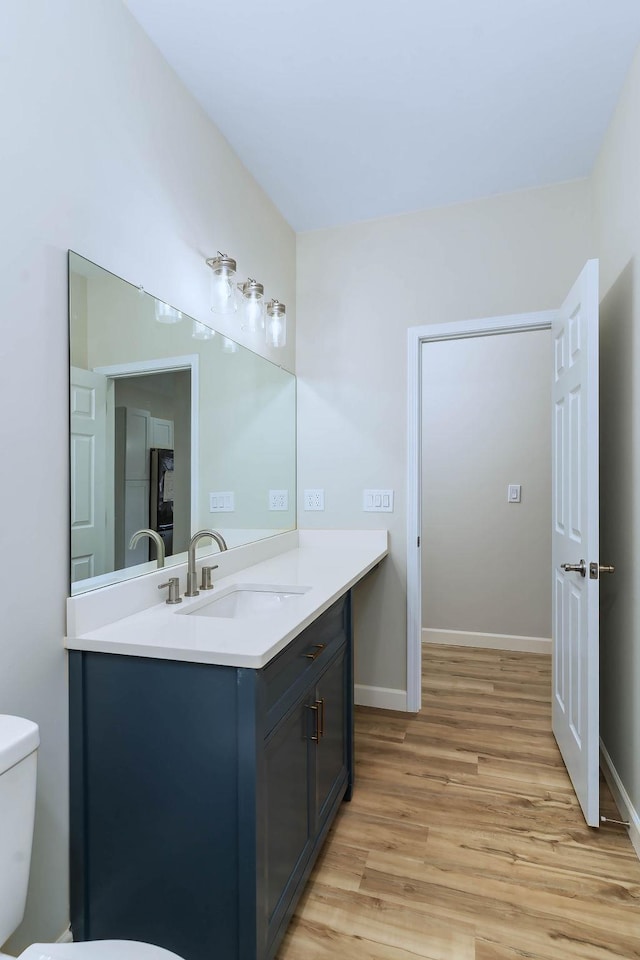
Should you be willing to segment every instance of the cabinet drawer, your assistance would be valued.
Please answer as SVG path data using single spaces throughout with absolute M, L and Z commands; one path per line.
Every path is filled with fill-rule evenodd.
M 265 694 L 265 705 L 267 713 L 267 732 L 280 717 L 298 693 L 298 680 L 305 684 L 312 683 L 315 673 L 319 673 L 330 658 L 346 640 L 347 597 L 343 596 L 297 637 L 270 663 L 261 671 Z

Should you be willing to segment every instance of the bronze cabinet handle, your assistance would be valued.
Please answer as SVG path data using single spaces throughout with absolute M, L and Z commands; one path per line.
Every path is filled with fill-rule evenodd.
M 316 700 L 316 706 L 318 707 L 319 727 L 319 737 L 323 739 L 325 732 L 325 703 L 324 698 L 319 699 L 321 700 Z
M 320 739 L 319 720 L 319 709 L 317 703 L 315 704 L 308 705 L 309 709 L 314 712 L 315 716 L 315 735 L 312 735 L 310 739 L 314 742 L 318 743 Z
M 314 644 L 314 652 L 308 653 L 305 655 L 307 659 L 315 660 L 322 652 L 325 648 L 326 644 Z
M 314 742 L 318 743 L 324 737 L 325 717 L 325 705 L 324 698 L 321 698 L 313 704 L 309 704 L 308 708 L 315 713 L 315 735 L 312 735 L 310 739 Z

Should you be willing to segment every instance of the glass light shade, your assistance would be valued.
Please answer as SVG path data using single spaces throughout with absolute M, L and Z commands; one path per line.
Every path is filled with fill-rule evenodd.
M 206 340 L 213 339 L 217 332 L 202 322 L 193 319 L 192 333 L 192 337 L 199 340 Z
M 218 251 L 218 255 L 214 258 L 208 259 L 207 264 L 213 271 L 211 294 L 211 309 L 214 314 L 221 315 L 229 315 L 235 312 L 237 308 L 235 279 L 236 275 L 236 261 Z
M 175 324 L 181 321 L 183 316 L 181 312 L 170 305 L 156 299 L 155 304 L 155 318 L 157 322 L 165 324 Z
M 286 308 L 284 304 L 274 299 L 267 304 L 266 335 L 266 341 L 268 345 L 277 348 L 286 346 Z
M 250 278 L 241 286 L 242 297 L 240 309 L 241 311 L 241 324 L 242 328 L 254 332 L 260 329 L 264 328 L 264 289 L 263 285 Z

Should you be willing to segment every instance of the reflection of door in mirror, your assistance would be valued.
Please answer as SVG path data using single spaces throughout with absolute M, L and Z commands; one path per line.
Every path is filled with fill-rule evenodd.
M 191 521 L 191 370 L 185 369 L 129 376 L 106 376 L 99 372 L 72 368 L 72 426 L 71 447 L 72 481 L 72 582 L 155 560 L 155 545 L 143 537 L 132 551 L 128 546 L 135 530 L 146 528 L 157 529 L 165 542 L 166 556 L 187 550 Z M 172 451 L 173 469 L 170 479 L 163 476 L 161 509 L 158 509 L 157 490 L 152 484 L 153 450 Z M 166 521 L 169 495 L 171 500 L 171 530 Z
M 113 568 L 113 536 L 105 533 L 107 492 L 105 481 L 107 472 L 105 458 L 107 423 L 106 405 L 107 381 L 104 375 L 72 366 L 71 373 L 71 433 L 70 437 L 71 469 L 71 582 L 99 575 Z
M 134 549 L 128 548 L 131 537 L 138 529 L 149 528 L 158 531 L 165 542 L 166 556 L 186 550 L 189 542 L 191 470 L 191 379 L 189 370 L 178 370 L 140 376 L 121 377 L 113 381 L 113 400 L 115 411 L 115 462 L 114 466 L 115 568 L 120 569 L 156 559 L 155 546 L 148 538 L 141 538 Z M 166 458 L 158 460 L 158 450 L 170 451 L 173 466 L 169 484 Z

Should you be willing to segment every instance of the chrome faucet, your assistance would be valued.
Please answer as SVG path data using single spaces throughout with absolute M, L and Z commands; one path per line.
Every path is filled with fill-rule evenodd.
M 199 595 L 199 591 L 197 583 L 196 554 L 196 548 L 198 543 L 201 539 L 208 538 L 215 540 L 219 547 L 220 551 L 225 551 L 228 549 L 225 541 L 221 534 L 216 531 L 203 529 L 193 535 L 189 543 L 188 552 L 187 587 L 185 594 L 188 597 L 193 597 Z
M 158 568 L 164 567 L 165 563 L 165 548 L 163 540 L 155 530 L 146 528 L 136 531 L 132 536 L 129 543 L 129 549 L 134 549 L 140 539 L 144 536 L 149 537 L 156 544 L 156 559 Z

